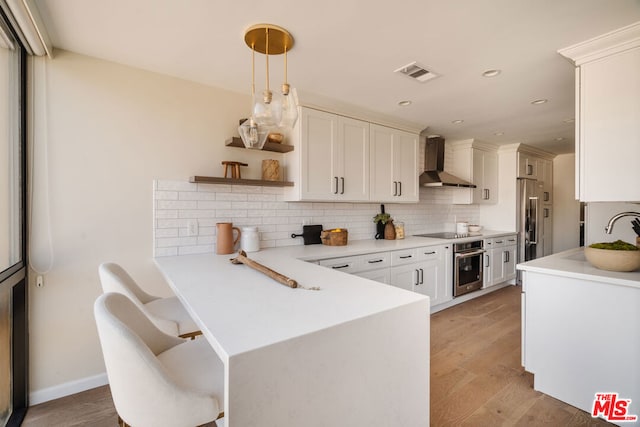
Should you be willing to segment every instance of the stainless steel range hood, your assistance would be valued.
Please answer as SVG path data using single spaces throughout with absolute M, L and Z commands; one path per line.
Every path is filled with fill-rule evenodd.
M 421 186 L 434 187 L 439 187 L 448 186 L 470 188 L 477 188 L 474 184 L 443 171 L 444 163 L 445 141 L 443 137 L 429 137 L 426 139 L 425 158 L 425 171 L 419 176 L 419 182 Z

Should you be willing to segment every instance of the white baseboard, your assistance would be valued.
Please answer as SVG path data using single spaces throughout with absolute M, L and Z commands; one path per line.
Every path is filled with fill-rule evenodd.
M 108 384 L 108 381 L 106 373 L 102 373 L 94 376 L 88 377 L 39 390 L 31 391 L 29 394 L 29 405 L 31 406 L 49 401 L 81 392 Z

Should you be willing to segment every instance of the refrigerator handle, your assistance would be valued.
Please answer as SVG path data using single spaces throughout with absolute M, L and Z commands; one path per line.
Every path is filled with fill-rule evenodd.
M 537 197 L 533 197 L 529 199 L 533 204 L 533 211 L 532 213 L 533 219 L 529 235 L 529 243 L 532 245 L 538 243 L 538 222 L 539 218 L 538 199 Z M 533 240 L 530 238 L 533 237 Z

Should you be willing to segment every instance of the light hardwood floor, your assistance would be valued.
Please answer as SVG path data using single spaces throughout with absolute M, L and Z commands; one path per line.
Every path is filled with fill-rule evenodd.
M 431 426 L 438 426 L 585 426 L 604 426 L 609 424 L 601 420 L 591 418 L 589 414 L 533 390 L 533 378 L 520 367 L 520 287 L 510 286 L 500 290 L 435 314 L 431 316 Z M 106 386 L 29 408 L 24 425 L 30 427 L 53 426 L 116 426 L 116 414 L 107 385 Z

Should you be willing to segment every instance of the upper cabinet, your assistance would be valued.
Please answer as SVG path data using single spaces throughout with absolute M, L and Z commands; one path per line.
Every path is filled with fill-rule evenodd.
M 371 200 L 382 202 L 417 202 L 419 198 L 418 189 L 418 135 L 378 125 L 371 124 L 371 151 L 370 155 L 371 175 Z
M 498 155 L 494 146 L 474 140 L 469 140 L 452 143 L 453 153 L 453 171 L 454 175 L 467 180 L 476 185 L 476 188 L 463 188 L 455 190 L 453 196 L 453 204 L 495 204 L 498 200 Z
M 577 67 L 576 76 L 576 198 L 584 202 L 607 201 L 640 201 L 640 186 L 634 184 L 640 182 L 640 171 L 637 160 L 640 155 L 640 24 L 636 23 L 582 43 L 560 50 L 559 53 L 573 61 Z
M 301 106 L 299 119 L 289 138 L 296 149 L 285 156 L 287 180 L 295 182 L 294 187 L 285 188 L 285 200 L 292 201 L 399 202 L 418 202 L 417 178 L 418 174 L 417 155 L 418 135 L 327 112 Z M 386 185 L 385 191 L 380 191 L 383 181 Z
M 286 162 L 289 180 L 296 182 L 294 187 L 286 191 L 287 200 L 316 200 L 369 201 L 369 123 L 313 109 L 301 108 L 300 120 L 294 129 L 291 139 L 298 153 L 292 152 Z

